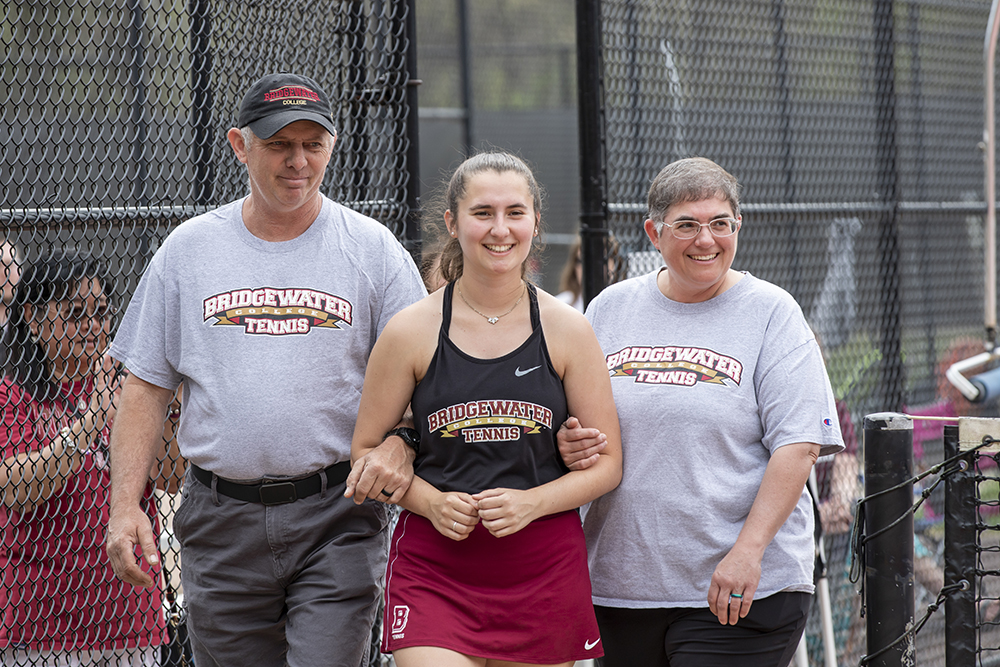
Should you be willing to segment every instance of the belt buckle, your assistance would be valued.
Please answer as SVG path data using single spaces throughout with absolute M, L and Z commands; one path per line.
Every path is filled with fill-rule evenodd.
M 270 506 L 290 503 L 297 500 L 297 493 L 296 488 L 293 482 L 263 482 L 259 489 L 260 499 L 262 504 Z

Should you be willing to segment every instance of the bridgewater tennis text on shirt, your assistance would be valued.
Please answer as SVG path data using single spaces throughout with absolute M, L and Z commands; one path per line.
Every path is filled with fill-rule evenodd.
M 278 335 L 307 333 L 313 327 L 340 329 L 339 324 L 352 325 L 352 306 L 350 302 L 340 297 L 316 290 L 298 288 L 278 289 L 265 287 L 253 289 L 238 289 L 222 293 L 206 298 L 203 303 L 205 321 L 212 317 L 218 318 L 213 326 L 227 325 L 245 327 L 246 333 Z
M 552 428 L 553 412 L 544 406 L 528 402 L 501 399 L 474 401 L 452 405 L 432 413 L 427 418 L 429 431 L 440 431 L 441 437 L 458 437 L 456 431 L 460 431 L 465 442 L 496 441 L 508 441 L 517 440 L 522 433 L 539 433 L 541 428 Z
M 700 381 L 715 384 L 723 384 L 723 379 L 731 379 L 736 385 L 740 384 L 743 368 L 741 363 L 735 359 L 705 348 L 668 346 L 630 346 L 606 356 L 607 366 L 612 376 L 631 376 L 636 383 L 657 384 L 670 384 L 692 386 Z

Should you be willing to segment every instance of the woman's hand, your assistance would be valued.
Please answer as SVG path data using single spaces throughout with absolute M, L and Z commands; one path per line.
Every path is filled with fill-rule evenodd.
M 525 491 L 513 489 L 500 488 L 486 490 L 471 497 L 478 503 L 479 513 L 479 518 L 490 533 L 497 537 L 503 537 L 517 532 L 522 529 L 538 516 L 537 512 L 538 506 L 531 491 Z
M 465 540 L 479 521 L 478 508 L 473 496 L 459 492 L 437 493 L 430 501 L 427 514 L 436 530 L 445 536 L 456 541 Z
M 707 599 L 711 611 L 718 617 L 721 624 L 735 625 L 740 618 L 745 618 L 749 611 L 761 577 L 761 558 L 744 550 L 737 544 L 723 559 L 714 571 Z

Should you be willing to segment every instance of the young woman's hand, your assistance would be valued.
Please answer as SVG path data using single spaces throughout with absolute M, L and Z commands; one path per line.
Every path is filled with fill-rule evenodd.
M 479 521 L 478 507 L 473 497 L 468 494 L 459 492 L 438 493 L 430 503 L 429 512 L 429 518 L 436 529 L 443 535 L 457 541 L 466 539 Z
M 533 493 L 529 491 L 501 488 L 485 490 L 471 497 L 477 502 L 479 510 L 479 518 L 487 529 L 496 537 L 501 537 L 515 533 L 522 529 L 538 516 L 538 506 Z

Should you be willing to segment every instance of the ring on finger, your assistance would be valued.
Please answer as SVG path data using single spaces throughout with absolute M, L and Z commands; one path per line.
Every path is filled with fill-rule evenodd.
M 387 497 L 391 497 L 393 493 L 383 488 L 380 492 L 383 495 Z
M 452 528 L 454 532 L 457 532 L 457 521 L 453 521 L 453 528 Z
M 733 599 L 742 600 L 744 594 L 740 593 L 731 593 L 729 596 L 731 602 Z

